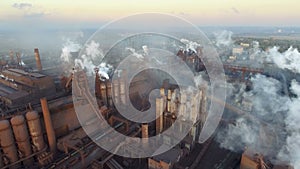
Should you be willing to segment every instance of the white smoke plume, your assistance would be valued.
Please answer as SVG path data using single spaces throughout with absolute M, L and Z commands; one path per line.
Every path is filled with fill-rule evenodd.
M 189 49 L 195 52 L 196 54 L 197 50 L 196 52 L 197 47 L 201 47 L 201 44 L 200 44 L 196 42 L 191 41 L 187 39 L 180 39 L 180 41 L 186 45 L 186 49 L 188 52 Z
M 109 72 L 113 69 L 112 65 L 106 64 L 107 63 L 102 63 L 98 66 L 99 70 L 99 75 L 107 79 L 109 79 L 109 75 L 108 72 Z
M 204 79 L 202 74 L 199 74 L 195 76 L 194 79 L 195 86 L 199 88 L 204 86 L 208 86 L 208 82 Z
M 291 47 L 289 49 L 282 53 L 279 52 L 279 47 L 276 47 L 276 46 L 272 48 L 267 52 L 267 59 L 271 60 L 272 61 L 280 68 L 284 69 L 288 69 L 296 73 L 300 73 L 300 54 L 298 50 L 298 49 Z
M 217 136 L 217 140 L 223 148 L 229 149 L 233 151 L 242 152 L 246 147 L 257 153 L 261 153 L 274 163 L 289 163 L 296 168 L 300 168 L 300 152 L 299 154 L 300 146 L 300 126 L 298 125 L 300 122 L 300 84 L 294 80 L 291 85 L 291 90 L 297 97 L 290 99 L 289 97 L 282 94 L 282 87 L 280 82 L 272 78 L 261 75 L 257 75 L 253 78 L 251 78 L 253 85 L 253 89 L 249 91 L 244 91 L 241 95 L 237 95 L 231 99 L 235 102 L 238 102 L 237 105 L 243 105 L 243 101 L 252 100 L 252 110 L 244 115 L 238 115 L 235 119 L 235 124 L 229 124 L 226 129 L 221 129 Z
M 225 30 L 224 30 L 220 32 L 216 32 L 214 33 L 216 40 L 216 46 L 219 47 L 228 47 L 233 45 L 233 41 L 232 38 L 233 32 Z
M 100 44 L 94 41 L 91 41 L 91 43 L 87 45 L 86 50 L 87 57 L 88 56 L 92 57 L 90 58 L 94 60 L 97 59 L 102 59 L 104 56 L 103 52 L 100 47 Z
M 65 43 L 63 45 L 62 52 L 60 58 L 63 60 L 61 61 L 68 62 L 73 62 L 72 59 L 73 56 L 72 56 L 71 52 L 79 52 L 82 47 L 80 44 L 73 41 L 69 39 L 67 39 Z
M 137 52 L 136 51 L 135 49 L 130 47 L 126 47 L 125 50 L 128 51 L 134 56 L 138 59 L 143 60 L 144 58 L 145 57 L 141 54 Z
M 147 46 L 145 45 L 143 46 L 142 47 L 142 48 L 144 52 L 144 53 L 146 56 L 149 55 L 149 50 Z
M 97 65 L 93 62 L 96 60 L 102 60 L 104 56 L 103 51 L 100 47 L 100 45 L 98 42 L 92 41 L 88 44 L 86 44 L 85 53 L 86 54 L 81 55 L 80 58 L 75 59 L 75 67 L 80 67 L 80 68 L 85 70 L 88 75 L 90 75 L 94 74 L 95 70 L 95 68 L 99 68 L 99 75 L 104 78 L 109 79 L 109 72 L 112 71 L 113 67 L 110 65 L 105 63 L 101 63 L 98 65 Z
M 278 155 L 278 158 L 284 160 L 282 161 L 287 161 L 291 162 L 295 169 L 296 169 L 300 168 L 300 151 L 299 153 L 300 147 L 300 96 L 300 84 L 295 80 L 293 80 L 290 87 L 291 91 L 298 97 L 293 98 L 289 105 L 289 110 L 285 119 L 286 127 L 288 135 L 286 141 L 286 145 L 283 147 Z

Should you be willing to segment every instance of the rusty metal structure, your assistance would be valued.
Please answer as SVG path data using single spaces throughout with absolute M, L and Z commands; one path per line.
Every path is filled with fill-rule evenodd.
M 111 127 L 107 132 L 114 129 L 123 134 L 133 137 L 147 138 L 161 133 L 173 125 L 175 120 L 181 115 L 186 119 L 191 119 L 196 122 L 189 133 L 178 145 L 168 152 L 157 157 L 151 157 L 147 159 L 134 159 L 118 157 L 96 145 L 85 133 L 78 120 L 75 111 L 71 94 L 74 73 L 61 77 L 59 85 L 55 83 L 55 77 L 48 75 L 43 67 L 38 48 L 33 50 L 36 63 L 36 69 L 29 69 L 21 65 L 20 53 L 16 54 L 17 61 L 15 61 L 13 50 L 10 54 L 10 62 L 1 61 L 0 84 L 0 168 L 89 168 L 93 169 L 104 168 L 116 169 L 129 168 L 185 168 L 179 160 L 193 159 L 189 168 L 197 168 L 206 154 L 214 144 L 212 138 L 198 148 L 197 140 L 206 119 L 208 102 L 213 99 L 220 103 L 222 102 L 206 94 L 205 86 L 197 93 L 190 95 L 182 91 L 179 96 L 178 86 L 165 76 L 161 79 L 156 81 L 150 79 L 158 79 L 159 73 L 155 71 L 144 72 L 136 77 L 128 84 L 126 77 L 127 70 L 123 70 L 121 75 L 113 85 L 110 79 L 102 79 L 99 74 L 99 69 L 95 67 L 95 94 L 99 108 L 103 116 Z M 159 89 L 159 97 L 155 98 L 155 110 L 156 120 L 151 123 L 138 124 L 125 119 L 116 109 L 112 98 L 114 97 L 116 103 L 127 104 L 131 101 L 135 108 L 142 111 L 148 109 L 150 105 L 147 95 L 154 89 Z M 197 47 L 197 52 L 178 51 L 177 56 L 181 58 L 196 72 L 206 69 L 201 61 L 202 49 Z M 241 158 L 241 169 L 249 168 L 258 169 L 269 168 L 261 155 L 253 158 L 243 154 Z M 224 70 L 240 72 L 242 82 L 249 73 L 262 73 L 264 70 L 230 65 L 224 65 Z M 244 114 L 244 112 L 227 103 L 226 108 L 239 114 Z M 124 147 L 131 153 L 137 153 L 142 150 L 137 147 Z M 187 121 L 182 120 L 178 129 L 185 128 Z M 199 105 L 192 108 L 191 113 L 187 113 L 189 105 Z M 240 158 L 235 158 L 230 162 L 235 164 L 240 162 Z M 163 144 L 170 144 L 172 140 L 166 137 Z M 122 145 L 116 145 L 117 149 L 122 148 Z M 129 95 L 130 100 L 126 99 L 125 95 Z M 113 141 L 119 139 L 115 137 Z M 194 154 L 194 150 L 199 152 Z

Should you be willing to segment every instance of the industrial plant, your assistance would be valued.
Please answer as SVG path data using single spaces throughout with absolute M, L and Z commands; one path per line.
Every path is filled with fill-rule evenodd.
M 30 67 L 22 63 L 20 53 L 11 51 L 8 58 L 1 60 L 0 85 L 0 168 L 56 168 L 123 169 L 137 168 L 162 169 L 210 169 L 214 168 L 229 169 L 295 169 L 289 161 L 274 162 L 274 154 L 279 154 L 272 144 L 280 139 L 268 128 L 266 121 L 265 127 L 258 132 L 261 137 L 256 139 L 270 143 L 259 149 L 265 152 L 260 152 L 249 145 L 241 145 L 241 151 L 235 151 L 233 147 L 227 148 L 221 133 L 224 128 L 242 128 L 244 123 L 231 117 L 243 117 L 248 120 L 260 122 L 260 118 L 250 113 L 254 108 L 254 99 L 242 94 L 237 85 L 243 86 L 246 91 L 252 91 L 256 87 L 253 78 L 271 78 L 275 79 L 283 84 L 281 94 L 293 97 L 289 89 L 294 79 L 299 82 L 300 75 L 290 70 L 285 70 L 265 62 L 257 64 L 254 49 L 259 45 L 257 41 L 252 44 L 242 43 L 226 51 L 219 51 L 227 81 L 230 85 L 222 87 L 232 90 L 225 102 L 209 95 L 207 83 L 201 83 L 196 90 L 177 84 L 173 77 L 156 69 L 145 70 L 135 75 L 133 79 L 128 79 L 128 73 L 134 66 L 119 71 L 119 75 L 112 79 L 112 75 L 117 72 L 108 73 L 105 77 L 99 68 L 94 66 L 92 75 L 81 74 L 77 67 L 69 68 L 68 75 L 43 65 L 38 48 L 33 49 L 35 66 Z M 129 158 L 143 153 L 144 147 L 134 146 L 123 144 L 119 144 L 121 137 L 106 138 L 112 131 L 132 138 L 150 138 L 161 134 L 160 141 L 166 147 L 171 146 L 171 150 L 149 157 Z M 183 62 L 196 74 L 200 75 L 203 81 L 210 81 L 205 68 L 215 66 L 202 63 L 203 48 L 199 47 L 195 51 L 182 48 L 175 51 L 174 55 Z M 220 104 L 224 104 L 226 116 L 221 119 L 217 130 L 205 143 L 199 143 L 198 139 L 209 114 L 208 110 L 212 100 Z M 82 86 L 91 84 L 75 80 L 75 78 L 84 79 L 89 77 L 93 77 L 94 81 L 91 96 L 95 96 L 96 106 L 82 108 L 86 113 L 81 116 L 86 119 L 86 125 L 97 128 L 101 128 L 105 134 L 99 135 L 96 130 L 89 133 L 85 130 L 80 122 L 76 113 L 76 104 L 93 103 L 93 99 L 89 99 L 89 91 L 83 90 Z M 139 123 L 125 118 L 122 113 L 116 108 L 116 104 L 128 105 L 129 101 L 138 111 L 147 111 L 151 106 L 156 119 L 151 122 Z M 104 142 L 110 142 L 115 152 L 123 152 L 127 157 L 112 153 L 98 145 Z M 99 123 L 94 120 L 98 115 L 88 114 L 95 108 L 101 112 L 100 116 L 108 123 Z M 188 133 L 181 138 L 176 139 L 175 133 L 167 132 L 170 128 L 178 133 L 188 129 Z M 157 143 L 144 139 L 147 149 L 156 148 Z M 74 100 L 72 94 L 75 90 L 86 97 L 81 100 L 81 96 Z M 238 146 L 243 139 L 230 141 Z M 100 142 L 94 142 L 95 137 Z M 150 98 L 155 102 L 149 102 Z M 151 92 L 155 90 L 155 95 Z M 284 145 L 280 141 L 279 145 Z

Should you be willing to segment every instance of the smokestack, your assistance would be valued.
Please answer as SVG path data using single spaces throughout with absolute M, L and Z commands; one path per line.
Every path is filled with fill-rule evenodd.
M 48 107 L 47 100 L 46 98 L 41 98 L 40 100 L 42 108 L 44 119 L 45 126 L 48 139 L 48 141 L 50 149 L 51 152 L 54 153 L 56 152 L 56 138 L 52 122 L 50 114 Z
M 37 48 L 35 48 L 34 51 L 36 63 L 36 66 L 38 71 L 42 71 L 42 66 L 40 58 L 39 49 Z
M 142 124 L 142 138 L 148 138 L 149 137 L 148 130 L 148 124 Z M 147 143 L 149 141 L 147 140 L 143 140 L 144 143 Z
M 17 61 L 17 63 L 20 67 L 21 63 L 21 57 L 20 52 L 17 52 L 16 55 Z
M 163 120 L 164 104 L 164 99 L 162 98 L 157 98 L 156 101 L 156 133 L 157 135 L 162 132 L 163 128 Z
M 14 61 L 14 52 L 11 50 L 10 50 L 9 54 L 10 56 L 10 60 L 12 64 Z

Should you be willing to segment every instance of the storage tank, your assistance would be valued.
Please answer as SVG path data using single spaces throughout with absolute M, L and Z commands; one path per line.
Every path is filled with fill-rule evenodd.
M 16 142 L 18 146 L 18 149 L 21 154 L 21 158 L 24 158 L 30 156 L 32 153 L 30 141 L 26 123 L 25 124 L 25 119 L 23 115 L 19 115 L 17 116 L 13 116 L 15 117 L 11 118 L 11 122 L 15 138 Z M 32 165 L 33 161 L 33 158 L 29 158 L 25 160 L 24 159 L 23 163 L 25 166 L 29 166 Z
M 16 147 L 15 142 L 13 136 L 12 130 L 10 126 L 10 124 L 8 120 L 3 120 L 1 121 L 0 122 L 0 138 L 6 138 L 4 139 L 0 139 L 0 145 L 3 151 L 3 152 L 8 159 L 10 164 L 15 162 L 18 160 L 18 156 Z M 19 165 L 17 164 L 12 167 L 13 168 L 18 168 Z
M 37 152 L 42 150 L 45 146 L 45 144 L 42 131 L 40 118 L 38 113 L 35 111 L 30 111 L 26 113 L 26 117 L 29 130 L 30 136 L 31 136 L 32 142 L 34 146 L 33 152 Z

